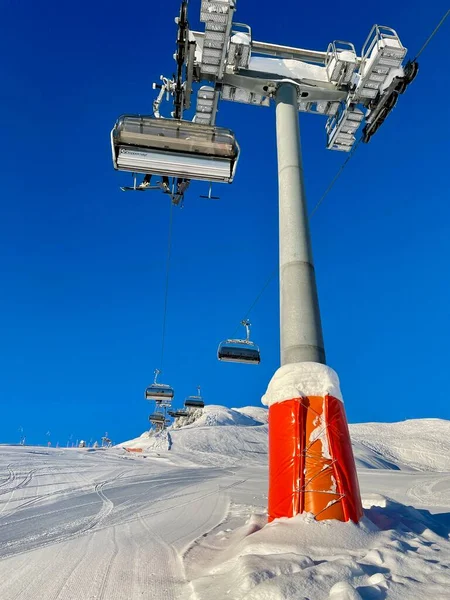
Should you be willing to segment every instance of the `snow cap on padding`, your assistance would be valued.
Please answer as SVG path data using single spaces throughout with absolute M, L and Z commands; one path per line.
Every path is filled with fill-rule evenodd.
M 297 398 L 312 396 L 324 396 L 329 395 L 343 401 L 340 389 L 339 379 L 337 374 L 334 370 L 327 366 L 319 363 L 310 362 L 286 364 L 278 369 L 270 381 L 267 391 L 261 400 L 262 404 L 269 407 L 273 404 Z

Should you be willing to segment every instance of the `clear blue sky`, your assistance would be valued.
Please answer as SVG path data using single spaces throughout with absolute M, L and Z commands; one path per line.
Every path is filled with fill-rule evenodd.
M 128 175 L 112 170 L 108 132 L 120 113 L 149 113 L 154 95 L 151 85 L 161 74 L 172 75 L 178 1 L 118 3 L 28 1 L 3 3 L 0 26 L 2 143 L 1 147 L 0 290 L 0 442 L 17 442 L 21 425 L 30 443 L 45 443 L 48 429 L 53 443 L 66 444 L 68 437 L 99 439 L 106 430 L 117 442 L 144 432 L 150 407 L 142 395 L 159 362 L 169 202 L 159 193 L 123 194 L 118 186 L 129 182 Z M 448 21 L 421 56 L 419 75 L 370 144 L 361 146 L 311 224 L 328 363 L 340 374 L 349 422 L 390 421 L 422 417 L 450 418 L 448 391 L 450 320 L 448 140 L 448 77 L 441 79 L 450 25 Z M 279 364 L 277 280 L 273 281 L 252 314 L 254 339 L 261 345 L 263 361 L 259 367 L 218 363 L 215 350 L 220 339 L 230 336 L 277 262 L 277 195 L 274 109 L 222 103 L 217 123 L 235 129 L 243 151 L 234 185 L 215 187 L 222 200 L 210 203 L 198 197 L 207 187 L 193 184 L 183 209 L 175 212 L 164 379 L 174 386 L 179 404 L 200 382 L 206 401 L 231 406 L 256 405 Z M 374 23 L 393 26 L 414 55 L 448 7 L 444 0 L 405 5 L 399 2 L 344 4 L 283 1 L 279 14 L 268 0 L 238 0 L 237 20 L 252 25 L 255 39 L 322 50 L 334 39 L 351 40 L 359 50 Z M 304 114 L 300 117 L 307 191 L 312 208 L 346 156 L 325 150 L 325 119 Z M 190 0 L 190 25 L 199 28 L 199 0 Z

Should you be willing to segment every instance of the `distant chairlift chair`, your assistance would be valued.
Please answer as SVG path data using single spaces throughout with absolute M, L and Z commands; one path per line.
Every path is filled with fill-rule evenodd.
M 149 415 L 149 420 L 151 424 L 155 426 L 157 430 L 164 429 L 166 424 L 166 419 L 164 413 L 160 412 L 155 412 Z
M 219 360 L 226 362 L 232 362 L 252 364 L 259 364 L 261 360 L 259 347 L 255 343 L 250 340 L 250 329 L 251 323 L 247 320 L 245 320 L 240 323 L 246 328 L 246 339 L 227 339 L 219 344 L 217 355 Z
M 153 384 L 146 388 L 145 393 L 145 400 L 155 401 L 158 403 L 164 403 L 165 406 L 170 406 L 172 400 L 174 396 L 174 391 L 172 387 L 166 384 L 157 383 L 157 378 L 161 371 L 157 369 L 155 371 L 155 375 Z
M 168 414 L 172 417 L 176 419 L 181 417 L 185 417 L 188 416 L 189 412 L 187 410 L 179 409 L 180 410 L 168 411 Z
M 202 397 L 200 394 L 200 386 L 197 387 L 198 393 L 198 395 L 196 395 L 188 396 L 185 400 L 184 404 L 185 408 L 204 408 L 204 402 Z

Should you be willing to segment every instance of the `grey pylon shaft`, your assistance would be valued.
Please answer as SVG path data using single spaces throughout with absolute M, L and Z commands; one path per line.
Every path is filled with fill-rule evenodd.
M 302 167 L 297 97 L 297 92 L 294 85 L 287 83 L 281 85 L 276 94 L 276 112 L 279 194 L 280 327 L 281 365 L 298 362 L 326 362 L 311 244 Z

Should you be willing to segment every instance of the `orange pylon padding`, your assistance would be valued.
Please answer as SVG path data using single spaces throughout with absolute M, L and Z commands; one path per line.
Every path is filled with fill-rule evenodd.
M 340 400 L 332 396 L 312 396 L 304 398 L 296 398 L 273 404 L 269 409 L 269 521 L 281 517 L 292 517 L 303 512 L 313 513 L 317 520 L 331 519 L 358 522 L 363 514 L 359 488 L 344 406 Z

